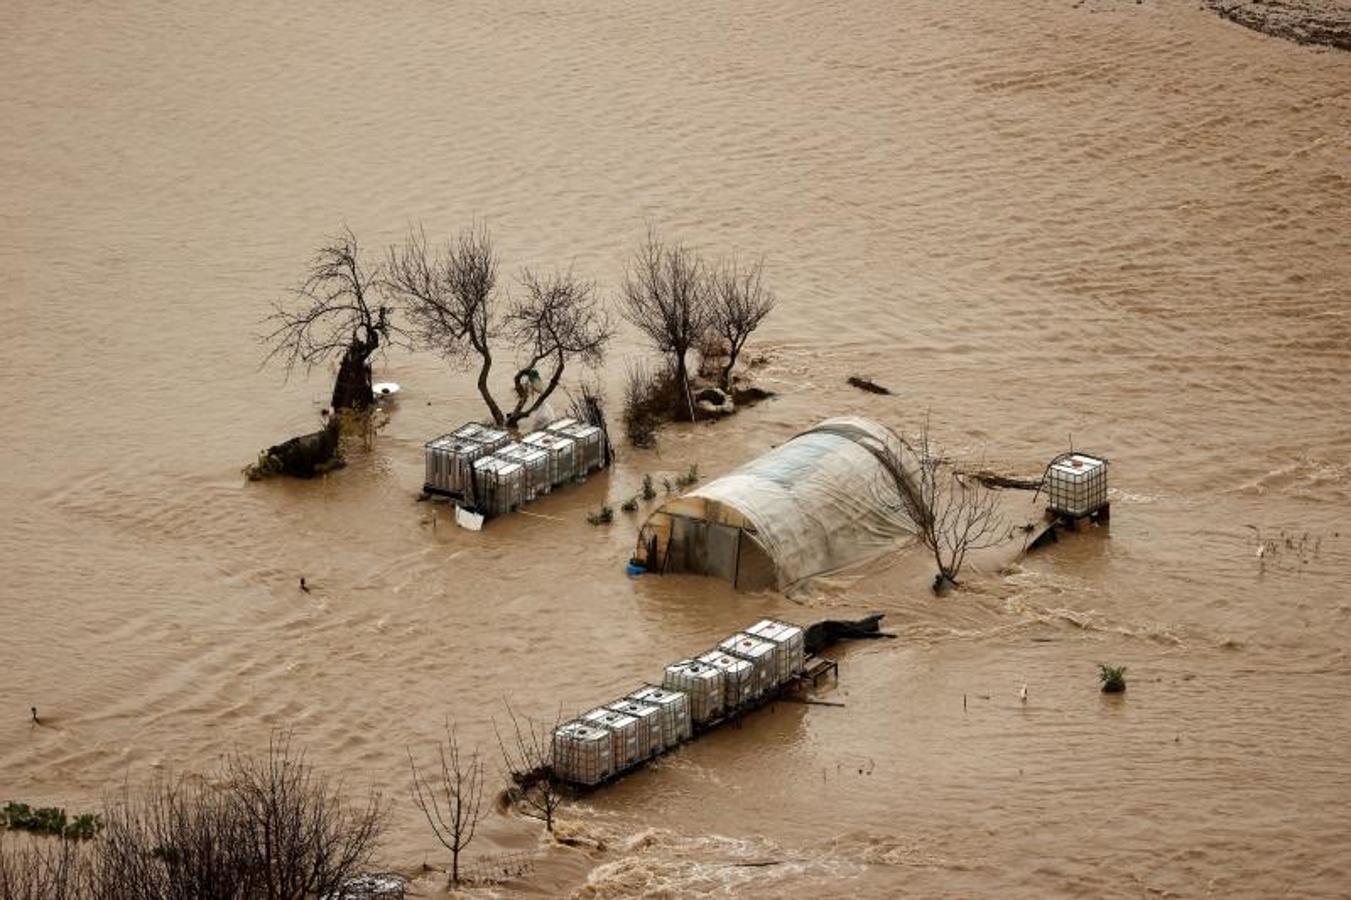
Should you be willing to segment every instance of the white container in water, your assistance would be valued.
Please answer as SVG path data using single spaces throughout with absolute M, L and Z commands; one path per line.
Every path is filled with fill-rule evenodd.
M 672 747 L 692 737 L 692 726 L 689 695 L 682 691 L 673 691 L 654 686 L 646 686 L 628 695 L 627 699 L 658 708 L 662 715 L 662 737 L 666 748 Z
M 447 434 L 429 441 L 424 447 L 425 469 L 424 491 L 459 498 L 467 498 L 472 490 L 472 467 L 477 460 L 491 453 L 490 445 L 452 434 Z
M 547 430 L 553 433 L 565 435 L 573 439 L 577 446 L 577 471 L 580 476 L 603 468 L 605 464 L 604 451 L 604 435 L 600 428 L 588 424 L 580 423 L 573 419 L 562 419 L 550 424 Z
M 724 704 L 728 713 L 733 712 L 758 698 L 759 694 L 756 690 L 756 680 L 753 665 L 748 661 L 715 649 L 698 657 L 697 661 L 710 665 L 722 671 L 724 678 Z
M 1095 512 L 1107 505 L 1107 461 L 1082 454 L 1068 454 L 1054 461 L 1047 470 L 1046 481 L 1049 509 L 1058 514 L 1079 517 Z
M 607 709 L 627 715 L 635 719 L 638 725 L 638 749 L 642 758 L 648 758 L 660 754 L 666 747 L 663 726 L 663 714 L 659 707 L 643 703 L 627 698 L 623 698 L 606 704 Z
M 545 450 L 549 456 L 549 467 L 550 479 L 553 486 L 559 486 L 571 481 L 575 478 L 577 472 L 576 459 L 576 442 L 566 435 L 545 431 L 538 431 L 528 434 L 522 439 L 522 443 Z
M 746 633 L 737 633 L 720 642 L 719 647 L 725 653 L 750 662 L 753 666 L 754 678 L 752 692 L 757 697 L 768 693 L 780 684 L 775 645 L 771 642 Z
M 493 452 L 511 443 L 511 436 L 505 431 L 476 423 L 466 423 L 452 433 L 454 436 L 488 446 L 489 452 Z
M 747 629 L 747 633 L 774 643 L 776 650 L 776 665 L 778 669 L 778 683 L 783 683 L 800 674 L 805 669 L 804 632 L 800 627 L 784 622 L 765 619 Z
M 612 749 L 615 771 L 621 771 L 641 761 L 644 757 L 640 744 L 638 720 L 630 715 L 602 707 L 588 712 L 581 716 L 582 721 L 609 731 L 612 738 Z
M 724 673 L 720 668 L 700 661 L 686 659 L 671 664 L 666 667 L 662 687 L 668 691 L 683 692 L 689 697 L 689 710 L 692 722 L 697 725 L 702 725 L 720 716 L 725 708 Z
M 585 785 L 595 785 L 609 777 L 616 771 L 613 763 L 613 737 L 608 729 L 575 719 L 559 727 L 554 731 L 552 763 L 554 773 L 562 780 Z
M 475 461 L 473 465 L 473 479 L 472 492 L 468 494 L 480 511 L 489 517 L 507 514 L 523 504 L 525 496 L 525 468 L 518 463 L 493 456 L 489 456 Z
M 525 469 L 524 490 L 524 502 L 530 502 L 551 490 L 552 485 L 549 467 L 548 450 L 523 443 L 511 443 L 492 454 L 498 458 L 518 463 Z

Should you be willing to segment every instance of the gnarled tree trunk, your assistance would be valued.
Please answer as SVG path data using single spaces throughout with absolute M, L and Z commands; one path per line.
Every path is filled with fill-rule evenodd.
M 335 411 L 344 409 L 359 410 L 369 408 L 373 403 L 372 376 L 369 358 L 378 345 L 378 337 L 370 341 L 354 340 L 345 351 L 334 386 L 331 405 Z

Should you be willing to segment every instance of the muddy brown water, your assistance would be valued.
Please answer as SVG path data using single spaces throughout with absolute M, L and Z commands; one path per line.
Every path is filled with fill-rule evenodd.
M 1351 56 L 1292 45 L 1230 25 L 1192 3 L 956 4 L 941 2 L 289 4 L 248 0 L 237 4 L 6 3 L 0 145 L 0 268 L 5 316 L 0 629 L 0 796 L 86 807 L 124 781 L 207 768 L 230 748 L 258 749 L 275 726 L 293 727 L 316 764 L 393 801 L 385 861 L 408 872 L 441 858 L 408 799 L 405 747 L 428 751 L 447 715 L 488 751 L 503 697 L 536 716 L 598 704 L 764 614 L 803 621 L 881 611 L 901 638 L 843 649 L 836 707 L 776 706 L 565 809 L 562 830 L 606 849 L 547 845 L 531 821 L 494 812 L 470 853 L 537 852 L 536 872 L 501 895 L 1098 895 L 1333 895 L 1350 889 L 1351 559 Z M 345 222 L 377 251 L 415 220 L 439 234 L 486 219 L 509 265 L 572 263 L 611 290 L 648 221 L 710 252 L 762 253 L 782 304 L 751 347 L 770 358 L 757 379 L 780 396 L 723 424 L 668 430 L 657 452 L 625 452 L 615 470 L 473 535 L 417 502 L 424 439 L 480 413 L 469 383 L 430 355 L 389 354 L 376 373 L 406 388 L 373 449 L 321 482 L 244 484 L 238 470 L 259 448 L 314 425 L 329 378 L 259 371 L 258 320 L 321 239 Z M 712 477 L 826 415 L 857 411 L 912 430 L 927 410 L 951 453 L 1012 472 L 1035 472 L 1070 440 L 1111 456 L 1113 522 L 1016 566 L 980 558 L 963 593 L 934 600 L 925 561 L 907 553 L 793 601 L 694 578 L 625 578 L 634 519 L 593 529 L 583 513 L 696 463 Z M 613 400 L 638 343 L 625 332 L 602 375 Z M 1128 693 L 1107 699 L 1095 687 L 1096 662 L 1128 665 Z M 858 372 L 898 391 L 880 398 L 844 386 Z

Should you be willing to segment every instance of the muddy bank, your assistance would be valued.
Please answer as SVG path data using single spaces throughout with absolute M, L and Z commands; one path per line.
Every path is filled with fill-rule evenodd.
M 1329 0 L 1206 0 L 1206 5 L 1221 16 L 1245 27 L 1273 36 L 1305 44 L 1330 46 L 1344 50 L 1351 50 L 1351 4 Z

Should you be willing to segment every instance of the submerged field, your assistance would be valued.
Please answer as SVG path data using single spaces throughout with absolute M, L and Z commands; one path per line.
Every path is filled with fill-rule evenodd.
M 0 798 L 86 809 L 123 782 L 210 768 L 228 749 L 264 747 L 273 728 L 291 726 L 315 763 L 393 802 L 384 859 L 407 873 L 442 859 L 409 799 L 406 747 L 430 747 L 448 716 L 489 751 L 503 703 L 545 718 L 629 691 L 674 660 L 766 615 L 804 622 L 881 611 L 902 638 L 842 650 L 838 708 L 779 705 L 564 809 L 562 830 L 577 846 L 544 842 L 538 824 L 494 810 L 469 855 L 528 851 L 536 863 L 505 895 L 734 895 L 790 890 L 815 896 L 1137 894 L 1328 895 L 1348 884 L 1351 602 L 1349 295 L 1351 56 L 1272 39 L 1185 4 L 794 3 L 333 3 L 308 8 L 251 0 L 230 9 L 61 3 L 9 9 L 0 142 L 0 265 L 8 339 L 0 373 L 10 404 L 0 472 L 0 631 L 11 651 L 0 682 Z M 472 535 L 421 503 L 422 441 L 482 412 L 470 379 L 431 355 L 388 354 L 376 371 L 405 390 L 374 446 L 322 481 L 246 484 L 239 471 L 263 447 L 315 425 L 331 373 L 290 380 L 260 368 L 259 320 L 323 238 L 345 224 L 377 251 L 417 222 L 445 236 L 478 218 L 497 235 L 505 266 L 572 264 L 612 291 L 649 222 L 699 247 L 761 255 L 781 304 L 751 344 L 775 398 L 718 425 L 669 428 L 655 451 L 625 451 L 614 470 Z M 690 577 L 627 579 L 636 519 L 593 528 L 584 513 L 635 494 L 643 475 L 720 474 L 831 414 L 863 413 L 910 432 L 926 414 L 950 451 L 1008 472 L 1036 472 L 1070 441 L 1111 457 L 1113 522 L 1013 568 L 981 562 L 964 591 L 935 600 L 924 560 L 910 554 L 796 600 Z M 647 352 L 625 331 L 600 377 L 617 405 L 626 362 Z M 1098 663 L 1128 665 L 1129 691 L 1115 699 L 1098 693 Z M 881 398 L 845 385 L 858 372 L 898 390 Z

